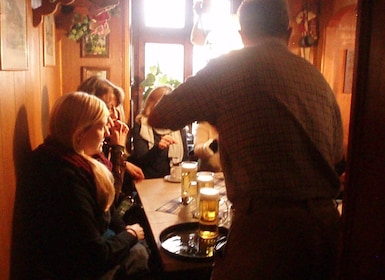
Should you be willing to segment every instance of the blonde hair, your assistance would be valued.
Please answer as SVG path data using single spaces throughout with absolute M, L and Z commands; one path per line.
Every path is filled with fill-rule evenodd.
M 149 94 L 146 99 L 142 110 L 137 116 L 135 119 L 136 122 L 140 123 L 140 119 L 143 117 L 148 117 L 155 106 L 164 95 L 168 94 L 173 91 L 172 87 L 168 85 L 164 85 L 156 87 L 149 93 Z
M 106 105 L 101 99 L 83 92 L 73 92 L 64 95 L 57 100 L 51 111 L 49 122 L 49 133 L 52 138 L 66 147 L 73 150 L 88 161 L 92 170 L 95 179 L 97 198 L 98 203 L 105 211 L 109 208 L 113 202 L 115 194 L 113 178 L 112 174 L 105 165 L 85 154 L 81 147 L 78 145 L 77 137 L 79 134 L 88 130 L 96 123 L 106 119 L 109 115 L 109 111 Z

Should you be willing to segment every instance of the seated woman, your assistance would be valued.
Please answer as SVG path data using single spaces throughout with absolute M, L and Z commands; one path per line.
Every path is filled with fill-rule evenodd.
M 132 181 L 144 179 L 143 171 L 137 166 L 130 162 L 131 158 L 126 154 L 127 138 L 129 130 L 125 122 L 125 113 L 122 105 L 124 98 L 124 93 L 122 89 L 114 84 L 109 80 L 97 75 L 94 75 L 85 80 L 79 85 L 78 90 L 94 95 L 104 101 L 110 111 L 110 123 L 109 121 L 110 135 L 105 140 L 103 146 L 104 155 L 112 162 L 112 171 L 115 178 L 116 204 L 120 202 L 121 198 L 131 193 L 133 188 Z M 126 170 L 129 175 L 123 185 L 123 179 Z
M 133 137 L 135 161 L 137 165 L 141 167 L 146 178 L 160 178 L 170 174 L 170 161 L 176 162 L 180 162 L 188 159 L 188 153 L 186 139 L 186 131 L 183 129 L 179 131 L 173 131 L 166 129 L 156 129 L 148 125 L 147 120 L 150 113 L 159 100 L 166 94 L 170 93 L 173 89 L 169 86 L 165 85 L 154 88 L 149 94 L 144 104 L 143 110 L 136 116 L 133 132 Z
M 199 166 L 199 171 L 207 171 L 218 172 L 222 171 L 219 154 L 218 137 L 218 132 L 216 128 L 207 122 L 199 122 L 197 125 L 194 138 L 194 155 L 198 158 Z
M 145 239 L 143 228 L 138 224 L 126 226 L 117 214 L 112 211 L 115 192 L 112 175 L 105 165 L 91 157 L 101 151 L 110 112 L 103 101 L 91 95 L 81 92 L 72 92 L 64 95 L 57 100 L 52 109 L 49 121 L 49 135 L 39 147 L 33 151 L 28 171 L 25 175 L 27 179 L 22 187 L 14 206 L 20 210 L 15 218 L 21 226 L 17 234 L 17 239 L 20 257 L 18 261 L 18 279 L 99 279 L 103 277 L 115 275 L 135 275 L 148 269 L 148 254 L 146 248 L 137 241 Z M 113 229 L 114 234 L 106 237 L 107 228 Z

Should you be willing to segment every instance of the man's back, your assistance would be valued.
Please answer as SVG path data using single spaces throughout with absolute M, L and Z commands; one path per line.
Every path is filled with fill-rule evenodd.
M 175 90 L 173 94 L 177 100 L 172 113 L 162 117 L 162 125 L 175 128 L 194 120 L 207 120 L 217 127 L 220 137 L 221 160 L 226 178 L 227 191 L 230 198 L 234 203 L 239 197 L 252 195 L 258 197 L 300 199 L 315 197 L 333 197 L 340 191 L 338 178 L 333 169 L 333 163 L 342 157 L 342 141 L 334 141 L 342 137 L 339 110 L 332 92 L 322 75 L 310 64 L 296 55 L 290 53 L 286 46 L 278 40 L 270 39 L 257 46 L 243 49 L 211 61 L 208 66 Z M 167 102 L 160 105 L 166 111 L 171 111 Z
M 332 279 L 336 267 L 339 230 L 339 215 L 332 201 L 339 191 L 339 179 L 333 165 L 343 158 L 341 117 L 334 95 L 327 83 L 316 68 L 303 59 L 289 52 L 286 43 L 290 34 L 288 9 L 285 0 L 244 0 L 238 11 L 242 39 L 246 48 L 212 60 L 207 66 L 163 99 L 155 108 L 149 118 L 150 125 L 176 129 L 194 121 L 208 121 L 218 128 L 221 160 L 226 182 L 227 195 L 233 204 L 235 213 L 227 240 L 226 248 L 220 256 L 215 257 L 212 279 L 243 279 Z

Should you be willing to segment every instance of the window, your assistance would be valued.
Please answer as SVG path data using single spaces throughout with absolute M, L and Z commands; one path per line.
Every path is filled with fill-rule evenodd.
M 195 21 L 192 7 L 195 0 L 131 0 L 131 13 L 132 17 L 131 26 L 132 83 L 131 93 L 134 105 L 134 114 L 138 114 L 143 102 L 143 91 L 139 86 L 149 72 L 151 67 L 159 65 L 161 72 L 168 75 L 172 79 L 183 81 L 206 65 L 208 59 L 235 48 L 230 43 L 238 40 L 230 37 L 232 33 L 238 35 L 236 28 L 234 32 L 229 32 L 229 20 L 235 19 L 231 15 L 242 0 L 203 0 L 211 6 L 210 12 L 201 15 L 204 22 L 203 26 L 212 36 L 207 36 L 208 46 L 193 46 L 190 41 L 190 37 L 193 25 Z M 237 25 L 231 23 L 231 28 Z
M 162 72 L 167 75 L 172 79 L 176 79 L 182 82 L 184 78 L 183 76 L 184 70 L 184 49 L 183 45 L 179 44 L 148 43 L 145 43 L 145 64 L 146 74 L 150 67 L 158 65 Z
M 183 28 L 185 25 L 185 7 L 186 1 L 180 0 L 144 0 L 144 11 L 145 25 L 146 27 L 165 28 Z
M 132 32 L 131 36 L 132 60 L 132 85 L 131 92 L 134 103 L 134 108 L 135 116 L 139 111 L 143 102 L 143 90 L 139 86 L 149 72 L 151 67 L 159 65 L 159 68 L 163 74 L 167 74 L 171 79 L 175 79 L 181 82 L 192 73 L 192 45 L 190 42 L 190 36 L 193 20 L 193 13 L 192 8 L 193 0 L 132 0 L 131 15 L 132 13 Z

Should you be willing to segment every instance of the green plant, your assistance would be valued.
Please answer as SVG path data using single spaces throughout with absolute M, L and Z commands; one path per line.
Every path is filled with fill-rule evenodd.
M 86 16 L 82 18 L 79 14 L 75 14 L 72 20 L 72 25 L 71 30 L 67 33 L 67 37 L 72 40 L 77 41 L 79 41 L 83 36 L 87 36 L 91 33 L 90 24 L 90 17 Z
M 149 67 L 149 73 L 147 74 L 145 79 L 140 83 L 140 86 L 143 90 L 143 100 L 146 100 L 147 97 L 153 88 L 162 85 L 169 85 L 174 88 L 176 88 L 182 82 L 178 81 L 180 80 L 174 79 L 167 74 L 164 74 L 160 69 L 159 64 Z
M 66 36 L 70 39 L 79 42 L 82 38 L 85 42 L 85 49 L 86 53 L 97 55 L 106 55 L 105 38 L 110 32 L 108 21 L 112 18 L 111 17 L 119 14 L 119 1 L 113 0 L 112 4 L 108 5 L 106 4 L 112 1 L 106 0 L 103 1 L 92 1 L 96 6 L 92 9 L 90 11 L 87 15 L 83 16 L 75 13 L 72 19 L 72 24 L 71 29 L 67 32 Z M 105 5 L 107 6 L 98 6 L 100 5 Z

